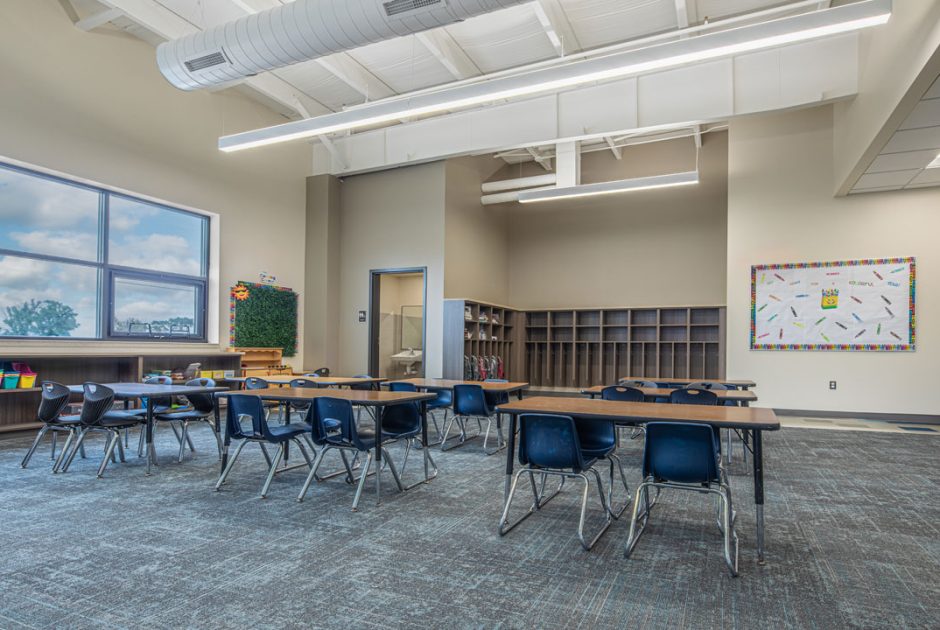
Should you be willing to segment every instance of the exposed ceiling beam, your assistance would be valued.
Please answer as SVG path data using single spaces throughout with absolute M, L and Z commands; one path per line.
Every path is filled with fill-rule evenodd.
M 622 159 L 622 151 L 620 147 L 615 143 L 612 137 L 606 136 L 604 139 L 613 154 L 618 161 Z
M 319 136 L 318 139 L 329 152 L 331 156 L 340 168 L 342 170 L 346 170 L 348 166 L 333 141 L 327 136 Z
M 536 149 L 532 147 L 527 147 L 526 150 L 532 157 L 544 170 L 548 171 L 552 171 L 551 164 L 551 158 L 544 156 Z
M 119 9 L 109 8 L 94 14 L 75 22 L 75 26 L 81 30 L 88 32 L 106 24 L 124 15 Z
M 693 132 L 694 142 L 697 149 L 702 149 L 702 131 L 700 125 L 695 125 L 693 128 Z
M 687 0 L 674 0 L 677 17 L 677 27 L 681 29 L 689 28 L 690 24 L 688 10 Z
M 537 17 L 556 52 L 560 56 L 580 50 L 581 46 L 574 30 L 563 8 L 558 0 L 537 0 L 533 5 Z
M 109 8 L 119 10 L 127 18 L 166 40 L 176 39 L 199 31 L 198 27 L 168 9 L 161 4 L 152 0 L 98 0 Z M 305 103 L 309 114 L 318 115 L 328 113 L 332 110 L 299 91 L 274 73 L 267 73 L 246 79 L 240 83 L 250 87 L 266 97 L 301 115 L 305 115 L 297 109 L 298 100 Z
M 421 32 L 414 35 L 417 39 L 445 68 L 455 79 L 460 80 L 471 78 L 483 73 L 463 49 L 444 28 Z
M 58 0 L 60 5 L 63 10 L 74 24 L 80 21 L 80 17 L 72 4 L 71 0 Z

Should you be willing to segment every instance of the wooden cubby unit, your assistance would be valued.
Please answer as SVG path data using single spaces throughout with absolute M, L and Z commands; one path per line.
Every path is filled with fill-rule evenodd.
M 444 300 L 443 378 L 464 380 L 464 356 L 500 356 L 503 361 L 504 379 L 519 380 L 528 372 L 522 347 L 526 329 L 530 327 L 530 320 L 522 313 L 507 307 L 477 301 L 458 299 Z M 547 343 L 547 318 L 540 328 L 536 325 L 534 336 Z

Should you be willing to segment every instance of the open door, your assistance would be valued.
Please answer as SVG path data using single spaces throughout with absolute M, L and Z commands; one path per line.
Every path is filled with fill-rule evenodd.
M 371 292 L 369 314 L 370 320 L 370 343 L 369 364 L 371 376 L 393 379 L 424 377 L 424 356 L 426 333 L 426 268 L 399 269 L 372 270 L 370 281 Z

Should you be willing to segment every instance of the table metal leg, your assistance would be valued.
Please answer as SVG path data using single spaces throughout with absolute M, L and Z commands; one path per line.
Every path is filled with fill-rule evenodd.
M 758 560 L 758 564 L 764 564 L 764 500 L 763 465 L 762 438 L 762 431 L 758 430 L 753 430 L 753 455 L 754 489 L 756 512 L 756 529 Z
M 151 476 L 151 466 L 156 464 L 156 457 L 155 448 L 153 442 L 153 432 L 154 398 L 151 396 L 147 398 L 147 406 L 145 435 L 147 458 L 147 469 L 146 474 Z
M 382 414 L 382 407 L 374 407 L 375 439 L 376 439 L 375 448 L 375 472 L 376 504 L 380 506 L 381 498 L 382 448 L 382 432 L 381 420 Z M 366 474 L 369 472 L 365 469 L 362 474 Z
M 223 446 L 220 464 L 220 475 L 224 471 L 228 461 L 228 454 L 230 439 L 227 433 L 227 427 L 225 427 L 225 434 L 223 437 Z M 214 415 L 215 429 L 217 434 L 221 435 L 223 431 L 220 408 L 220 396 L 214 396 L 215 401 L 214 410 Z
M 518 418 L 517 414 L 510 414 L 509 429 L 507 447 L 506 474 L 504 485 L 504 502 L 508 500 L 512 481 L 514 460 L 515 444 L 516 429 Z
M 421 401 L 420 405 L 422 429 L 421 430 L 421 437 L 424 466 L 425 483 L 429 483 L 430 479 L 429 472 L 429 453 L 428 430 L 428 418 L 427 401 Z

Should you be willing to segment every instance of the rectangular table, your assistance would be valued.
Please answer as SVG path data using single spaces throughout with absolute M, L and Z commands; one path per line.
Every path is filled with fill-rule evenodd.
M 430 457 L 428 448 L 427 401 L 432 400 L 437 396 L 431 393 L 413 392 L 391 392 L 372 390 L 332 390 L 317 388 L 291 388 L 273 387 L 268 389 L 230 391 L 220 395 L 225 396 L 258 396 L 265 400 L 271 400 L 283 403 L 300 402 L 312 403 L 316 398 L 324 397 L 348 400 L 354 405 L 376 408 L 374 415 L 376 443 L 375 447 L 377 503 L 381 501 L 381 455 L 382 439 L 381 414 L 378 408 L 393 405 L 419 402 L 422 428 L 421 433 L 422 449 L 424 456 L 425 484 L 435 477 L 429 474 Z M 223 444 L 222 471 L 227 464 L 230 439 L 227 429 Z
M 129 400 L 147 399 L 145 436 L 147 457 L 147 475 L 151 475 L 151 464 L 157 465 L 155 449 L 153 443 L 153 423 L 154 399 L 190 394 L 207 393 L 217 393 L 227 391 L 226 387 L 210 387 L 179 385 L 162 385 L 139 383 L 104 383 L 103 385 L 113 390 L 116 399 Z M 220 421 L 218 409 L 218 403 L 215 407 L 215 430 L 220 431 Z M 68 388 L 74 393 L 83 394 L 83 385 L 73 385 Z
M 457 385 L 478 385 L 482 387 L 484 391 L 494 393 L 517 393 L 517 396 L 521 399 L 523 391 L 529 387 L 529 383 L 525 382 L 499 382 L 471 381 L 444 379 L 423 378 L 413 378 L 390 381 L 392 382 L 412 384 L 420 390 L 427 390 L 431 391 L 440 390 L 451 390 Z
M 518 414 L 531 413 L 556 414 L 585 419 L 631 425 L 649 422 L 695 422 L 707 424 L 722 429 L 726 428 L 752 433 L 754 499 L 756 508 L 758 562 L 764 563 L 764 493 L 762 435 L 764 431 L 779 430 L 780 424 L 773 410 L 768 408 L 735 407 L 639 403 L 580 398 L 533 397 L 498 406 L 498 412 L 511 414 L 506 467 L 505 495 L 508 496 L 513 470 L 515 443 L 515 432 Z
M 358 385 L 363 385 L 367 384 L 374 385 L 382 383 L 388 380 L 387 378 L 375 378 L 371 377 L 367 378 L 353 377 L 334 377 L 324 376 L 318 377 L 298 375 L 277 375 L 271 376 L 257 377 L 273 385 L 289 385 L 291 381 L 298 379 L 304 379 L 314 382 L 323 387 L 332 387 Z M 236 382 L 242 384 L 249 378 L 254 377 L 230 377 L 221 380 L 229 382 Z
M 750 402 L 757 402 L 757 397 L 755 393 L 749 390 L 729 389 L 731 390 L 709 390 L 717 396 L 720 403 L 727 401 L 733 401 L 739 403 L 743 406 L 748 406 Z M 661 397 L 668 398 L 675 389 L 669 388 L 642 388 L 638 388 L 647 398 L 654 398 Z M 598 397 L 607 386 L 594 386 L 594 387 L 582 389 L 581 393 L 592 398 Z
M 719 383 L 731 388 L 747 390 L 752 387 L 756 387 L 756 382 L 749 380 L 717 379 L 686 379 L 664 378 L 640 377 L 627 376 L 619 378 L 621 381 L 625 380 L 648 381 L 657 383 L 660 387 L 681 387 L 686 386 L 692 383 L 702 382 L 713 383 Z

